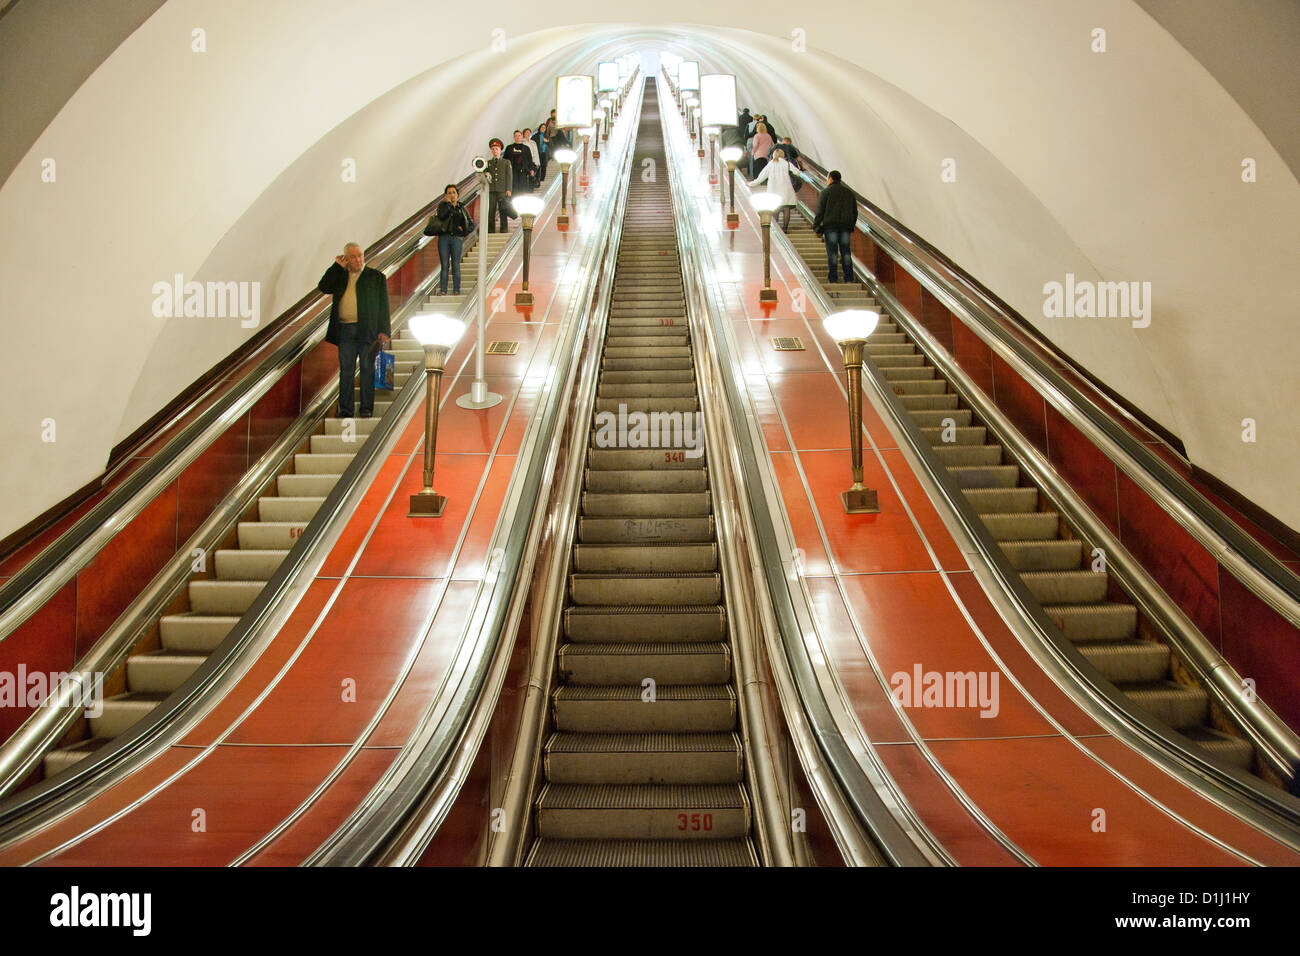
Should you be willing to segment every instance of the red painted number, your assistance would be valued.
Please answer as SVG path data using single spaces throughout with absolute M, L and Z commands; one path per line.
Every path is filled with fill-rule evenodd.
M 711 831 L 713 823 L 711 812 L 703 814 L 697 813 L 687 814 L 677 813 L 678 823 L 677 829 L 681 831 Z
M 683 462 L 686 460 L 684 452 L 665 452 L 665 462 Z
M 675 320 L 671 318 L 661 318 L 659 321 L 660 326 L 675 326 Z

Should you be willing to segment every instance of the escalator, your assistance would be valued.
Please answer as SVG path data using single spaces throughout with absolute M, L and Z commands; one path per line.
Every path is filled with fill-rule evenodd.
M 45 754 L 43 768 L 46 779 L 79 762 L 144 718 L 196 671 L 229 634 L 277 570 L 334 485 L 374 429 L 409 376 L 423 368 L 423 350 L 407 329 L 400 329 L 392 339 L 395 362 L 393 391 L 376 390 L 373 419 L 338 419 L 336 405 L 305 444 L 291 458 L 212 555 L 206 566 L 183 588 L 183 604 L 157 621 L 157 649 L 136 652 L 126 659 L 123 691 L 104 700 L 101 715 L 89 718 L 81 740 L 69 741 Z M 458 315 L 478 281 L 478 250 L 472 250 L 462 261 L 461 296 L 427 296 L 426 307 Z M 489 270 L 512 236 L 513 232 L 489 234 L 487 255 Z
M 528 866 L 658 865 L 756 866 L 733 668 L 707 463 L 701 444 L 646 448 L 630 429 L 611 443 L 609 422 L 646 413 L 650 421 L 696 420 L 699 405 L 668 181 L 634 176 L 630 183 L 586 462 L 550 710 L 551 732 L 543 748 L 542 783 L 533 807 L 534 841 L 525 858 Z M 632 169 L 665 168 L 665 153 L 654 81 L 648 78 Z
M 1094 668 L 1136 704 L 1225 763 L 1251 772 L 1256 754 L 1250 742 L 1212 726 L 1210 696 L 1199 686 L 1176 680 L 1170 647 L 1143 633 L 1136 607 L 1110 574 L 1092 569 L 1094 558 L 1070 526 L 975 417 L 963 398 L 859 283 L 827 284 L 828 264 L 823 240 L 817 237 L 806 218 L 794 215 L 787 238 L 838 307 L 872 309 L 882 318 L 866 347 L 867 358 L 879 369 L 1002 550 L 1053 624 Z

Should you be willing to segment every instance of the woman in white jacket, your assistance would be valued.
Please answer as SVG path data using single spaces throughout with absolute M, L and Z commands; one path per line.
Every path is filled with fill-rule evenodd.
M 753 187 L 766 183 L 769 191 L 781 197 L 781 205 L 775 214 L 781 217 L 781 229 L 787 233 L 792 211 L 797 202 L 791 176 L 794 172 L 792 165 L 787 161 L 783 150 L 775 149 L 771 155 L 771 161 L 766 164 L 758 176 L 749 185 Z

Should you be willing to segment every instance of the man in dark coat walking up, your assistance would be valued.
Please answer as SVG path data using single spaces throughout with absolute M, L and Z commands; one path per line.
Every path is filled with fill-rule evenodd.
M 361 418 L 372 418 L 374 405 L 374 381 L 373 364 L 378 348 L 388 349 L 390 342 L 390 320 L 387 281 L 382 271 L 365 266 L 363 249 L 354 242 L 346 245 L 344 251 L 325 272 L 317 286 L 320 291 L 333 296 L 326 341 L 337 346 L 340 364 L 338 414 L 339 418 L 352 418 L 354 414 L 354 378 L 360 361 Z
M 855 282 L 851 256 L 851 237 L 857 221 L 857 203 L 853 192 L 841 182 L 841 174 L 837 169 L 829 172 L 830 181 L 821 194 L 813 226 L 814 232 L 819 236 L 824 235 L 828 259 L 828 282 L 837 283 L 836 251 L 838 248 L 846 283 Z

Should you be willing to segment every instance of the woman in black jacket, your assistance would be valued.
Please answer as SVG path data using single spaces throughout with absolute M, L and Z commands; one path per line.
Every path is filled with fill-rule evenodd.
M 443 198 L 436 210 L 433 218 L 425 230 L 425 235 L 437 236 L 439 259 L 441 265 L 439 287 L 434 295 L 446 295 L 449 275 L 453 275 L 453 295 L 461 295 L 461 277 L 460 268 L 464 239 L 475 229 L 475 224 L 464 206 L 459 202 L 458 189 L 454 184 L 448 184 L 445 188 Z

